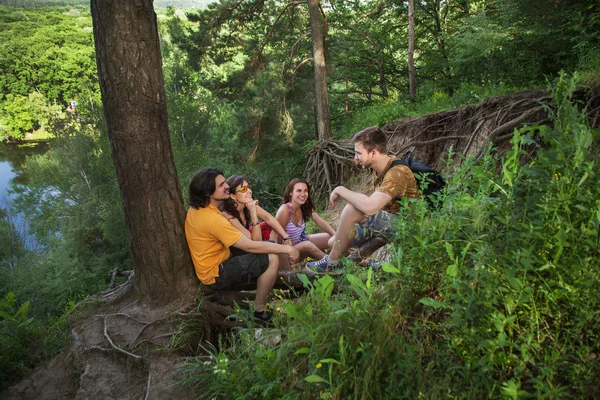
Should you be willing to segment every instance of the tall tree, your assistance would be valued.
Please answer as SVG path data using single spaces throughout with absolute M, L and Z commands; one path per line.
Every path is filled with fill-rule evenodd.
M 324 20 L 322 16 L 319 0 L 307 0 L 310 16 L 312 37 L 313 59 L 313 65 L 315 80 L 315 96 L 317 115 L 318 140 L 327 140 L 331 138 L 331 121 L 328 90 L 327 87 L 327 67 L 325 55 L 325 37 Z
M 423 25 L 432 37 L 436 44 L 438 49 L 441 62 L 441 75 L 443 79 L 447 80 L 451 78 L 451 74 L 449 66 L 449 58 L 446 46 L 446 38 L 448 27 L 449 16 L 451 8 L 456 5 L 443 0 L 438 0 L 428 1 L 418 0 L 417 4 L 421 11 L 423 20 L 419 21 L 419 25 Z
M 156 17 L 152 0 L 92 0 L 91 5 L 98 72 L 106 122 L 127 224 L 131 235 L 131 247 L 135 273 L 134 286 L 137 293 L 145 296 L 154 303 L 166 303 L 182 296 L 197 285 L 184 233 L 184 223 L 185 213 L 181 190 L 174 163 L 167 120 L 167 112 Z
M 408 62 L 409 84 L 409 91 L 411 99 L 414 99 L 416 96 L 416 74 L 414 60 L 414 0 L 409 0 L 408 3 L 408 36 L 409 40 L 408 49 Z

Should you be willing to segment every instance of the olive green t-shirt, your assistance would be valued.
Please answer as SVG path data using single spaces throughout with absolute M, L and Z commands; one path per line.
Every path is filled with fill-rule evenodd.
M 399 212 L 400 205 L 396 201 L 402 197 L 419 198 L 418 186 L 413 173 L 408 166 L 398 165 L 391 168 L 392 162 L 398 158 L 391 158 L 380 177 L 375 176 L 375 191 L 385 193 L 391 196 L 392 200 L 381 209 L 381 210 L 395 214 Z

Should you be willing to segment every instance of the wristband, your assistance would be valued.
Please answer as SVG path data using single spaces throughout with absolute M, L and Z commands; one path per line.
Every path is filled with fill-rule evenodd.
M 289 236 L 283 239 L 284 242 L 288 240 L 290 240 Z
M 259 222 L 254 222 L 256 223 L 251 222 L 250 225 L 254 227 L 255 226 L 259 225 Z

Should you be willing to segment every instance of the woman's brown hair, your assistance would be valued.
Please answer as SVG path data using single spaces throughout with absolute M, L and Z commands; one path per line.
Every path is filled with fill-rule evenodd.
M 220 210 L 228 213 L 237 219 L 242 223 L 240 212 L 237 210 L 238 203 L 229 196 L 226 200 L 222 201 L 220 206 Z M 245 180 L 247 183 L 247 179 L 243 176 L 234 176 L 229 177 L 226 182 L 230 189 L 230 194 L 232 190 L 234 194 L 237 187 L 242 185 Z M 249 210 L 245 206 L 243 210 L 246 222 L 246 229 L 251 222 L 251 218 Z
M 311 197 L 311 193 L 310 186 L 306 180 L 299 178 L 293 178 L 288 184 L 284 192 L 283 199 L 281 205 L 291 202 L 292 195 L 295 185 L 299 183 L 302 183 L 306 185 L 308 190 L 308 194 L 306 202 L 300 206 L 303 218 L 306 221 L 310 219 L 314 210 L 314 204 Z

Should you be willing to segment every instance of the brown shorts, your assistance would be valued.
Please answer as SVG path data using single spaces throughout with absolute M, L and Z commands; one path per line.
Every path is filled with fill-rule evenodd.
M 206 286 L 213 290 L 222 290 L 230 288 L 240 284 L 246 284 L 259 277 L 267 269 L 269 262 L 268 254 L 260 254 L 248 253 L 242 250 L 232 247 L 230 257 L 224 261 L 219 266 L 219 275 L 216 279 L 215 283 L 211 285 Z

